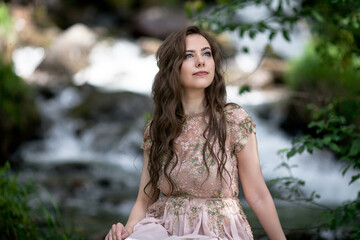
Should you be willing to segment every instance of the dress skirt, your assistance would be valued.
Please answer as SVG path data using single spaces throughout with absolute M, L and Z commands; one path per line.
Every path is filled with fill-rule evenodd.
M 126 240 L 162 240 L 185 239 L 203 239 L 210 240 L 221 239 L 236 240 L 252 240 L 253 238 L 250 226 L 242 209 L 238 198 L 198 198 L 187 196 L 162 197 L 156 202 L 150 206 L 146 214 L 146 217 L 134 226 L 134 232 Z

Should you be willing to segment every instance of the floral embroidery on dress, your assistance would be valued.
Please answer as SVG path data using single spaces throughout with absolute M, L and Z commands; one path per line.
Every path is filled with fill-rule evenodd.
M 237 198 L 239 191 L 239 180 L 237 161 L 235 154 L 240 152 L 244 147 L 250 134 L 255 132 L 256 126 L 251 117 L 247 114 L 243 108 L 235 104 L 228 104 L 224 110 L 226 121 L 227 140 L 225 145 L 227 160 L 225 167 L 229 174 L 223 174 L 223 179 L 218 176 L 217 167 L 217 161 L 211 157 L 208 150 L 205 152 L 205 161 L 203 155 L 203 149 L 205 142 L 203 135 L 207 124 L 206 116 L 200 115 L 185 118 L 181 135 L 174 142 L 178 159 L 178 163 L 174 168 L 171 174 L 172 179 L 178 188 L 170 195 L 169 189 L 169 184 L 162 171 L 159 179 L 158 188 L 165 196 L 159 198 L 154 204 L 150 206 L 147 212 L 147 216 L 161 219 L 168 228 L 169 234 L 180 235 L 186 231 L 183 229 L 195 229 L 199 223 L 206 224 L 206 228 L 214 235 L 222 239 L 228 239 L 229 228 L 233 226 L 243 226 L 242 230 L 238 229 L 233 231 L 239 231 L 246 232 L 246 239 L 253 239 L 251 228 L 242 209 L 239 199 Z M 151 141 L 149 135 L 149 122 L 146 127 L 142 147 L 145 151 L 149 151 L 151 146 Z M 214 149 L 215 154 L 220 147 L 216 145 Z M 210 170 L 208 175 L 205 162 Z M 170 164 L 170 170 L 173 166 L 173 160 Z
M 151 121 L 150 119 L 145 126 L 144 136 L 143 141 L 141 145 L 141 147 L 145 152 L 150 153 L 151 144 L 152 144 L 151 142 L 149 130 L 150 125 Z
M 255 132 L 254 128 L 255 128 L 253 121 L 250 117 L 248 117 L 240 123 L 239 122 L 240 134 L 235 144 L 234 148 L 234 152 L 237 153 L 241 152 L 245 146 L 248 136 L 253 132 Z
M 236 154 L 242 151 L 246 144 L 248 136 L 252 133 L 256 133 L 256 125 L 251 117 L 246 113 L 244 109 L 239 106 L 235 104 L 229 104 L 225 109 L 225 117 L 228 124 L 227 128 L 229 133 L 234 132 L 236 133 L 233 146 L 233 153 Z

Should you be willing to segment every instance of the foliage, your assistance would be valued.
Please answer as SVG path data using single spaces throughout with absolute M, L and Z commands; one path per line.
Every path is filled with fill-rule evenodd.
M 332 150 L 337 156 L 338 161 L 344 162 L 346 166 L 341 174 L 345 175 L 351 167 L 354 173 L 351 177 L 349 184 L 352 184 L 360 178 L 360 127 L 350 122 L 343 116 L 339 115 L 336 109 L 337 103 L 332 103 L 324 108 L 319 108 L 314 105 L 309 105 L 309 110 L 313 112 L 312 118 L 313 120 L 309 123 L 308 127 L 315 130 L 315 135 L 308 134 L 293 140 L 291 149 L 283 149 L 278 152 L 286 155 L 288 160 L 297 154 L 301 154 L 305 151 L 312 153 L 315 148 L 320 149 L 327 148 Z M 360 221 L 360 190 L 356 199 L 345 203 L 335 209 L 329 209 L 324 216 L 323 220 L 325 221 L 324 227 L 332 229 L 337 229 L 341 227 L 345 229 L 349 228 L 351 234 L 351 239 L 358 239 L 360 232 L 360 228 L 357 223 Z M 291 188 L 291 194 L 289 194 L 288 199 L 304 200 L 308 202 L 315 203 L 316 198 L 320 197 L 314 191 L 309 198 L 301 199 L 304 194 L 299 194 L 298 188 L 304 184 L 298 184 Z M 284 185 L 289 186 L 295 178 L 291 178 Z
M 289 160 L 292 157 L 296 154 L 300 154 L 306 150 L 310 153 L 312 153 L 314 148 L 320 149 L 327 148 L 331 149 L 338 157 L 338 161 L 343 161 L 348 164 L 343 172 L 343 176 L 351 166 L 355 171 L 360 171 L 360 127 L 348 122 L 345 117 L 339 116 L 335 110 L 335 103 L 333 103 L 324 108 L 318 108 L 314 105 L 310 105 L 309 108 L 313 113 L 312 117 L 313 121 L 309 123 L 308 128 L 315 128 L 316 136 L 308 134 L 292 141 L 292 149 L 286 150 L 286 155 Z M 360 174 L 358 174 L 353 176 L 349 184 L 352 183 L 360 178 Z
M 0 221 L 0 226 L 1 236 L 5 239 L 35 239 L 37 235 L 37 227 L 32 224 L 32 220 L 28 213 L 31 210 L 27 204 L 27 200 L 26 196 L 34 191 L 34 190 L 31 184 L 28 184 L 22 187 L 19 186 L 15 178 L 10 178 L 6 172 L 9 167 L 8 163 L 0 172 L 0 187 L 1 191 L 0 200 L 0 212 L 1 216 Z
M 23 240 L 26 239 L 50 239 L 66 240 L 75 239 L 83 239 L 75 234 L 73 229 L 67 229 L 63 223 L 56 221 L 54 216 L 43 206 L 36 210 L 31 208 L 28 204 L 31 194 L 36 194 L 35 186 L 31 181 L 24 185 L 20 185 L 16 177 L 11 175 L 10 170 L 9 163 L 6 163 L 0 170 L 0 233 L 1 239 Z
M 36 135 L 36 130 L 40 123 L 40 119 L 34 102 L 34 98 L 30 89 L 14 72 L 11 62 L 11 51 L 14 44 L 8 44 L 14 41 L 12 18 L 5 3 L 0 3 L 0 87 L 0 114 L 1 118 L 0 125 L 0 130 L 1 134 L 0 141 L 0 165 L 3 165 L 5 161 L 9 159 L 10 154 L 15 151 L 18 145 L 23 141 L 32 138 Z
M 260 33 L 267 34 L 269 41 L 272 41 L 278 34 L 288 41 L 290 41 L 290 34 L 298 22 L 303 19 L 307 20 L 315 35 L 321 37 L 326 38 L 324 43 L 330 42 L 336 45 L 344 46 L 342 66 L 346 66 L 352 54 L 359 54 L 360 40 L 360 2 L 356 0 L 321 0 L 313 1 L 307 0 L 301 1 L 279 0 L 216 0 L 218 4 L 207 8 L 205 1 L 198 0 L 194 1 L 188 1 L 185 5 L 185 10 L 189 18 L 192 18 L 201 28 L 217 32 L 230 31 L 237 31 L 241 38 L 246 35 L 253 39 Z M 241 15 L 241 10 L 249 9 L 251 7 L 262 7 L 266 9 L 267 14 L 262 18 L 257 17 L 254 21 L 245 20 Z M 324 45 L 320 43 L 317 47 L 321 49 Z
M 311 121 L 311 117 L 308 111 L 303 107 L 310 104 L 323 107 L 333 102 L 334 110 L 340 115 L 344 116 L 348 122 L 360 123 L 360 111 L 353 111 L 360 108 L 360 56 L 354 55 L 346 68 L 341 69 L 336 65 L 341 62 L 343 56 L 339 53 L 342 47 L 329 43 L 326 47 L 326 58 L 322 57 L 316 50 L 317 40 L 313 40 L 306 48 L 304 53 L 301 57 L 290 62 L 290 67 L 284 77 L 287 84 L 293 92 L 292 97 L 292 101 L 288 103 L 293 112 L 291 116 L 293 118 L 300 119 L 305 122 Z M 305 131 L 310 132 L 311 128 Z
M 345 92 L 352 95 L 360 93 L 360 73 L 359 71 L 360 67 L 360 56 L 353 56 L 347 68 L 340 71 L 335 65 L 340 62 L 343 57 L 341 53 L 341 47 L 331 43 L 327 44 L 324 48 L 328 57 L 325 59 L 320 56 L 316 50 L 317 43 L 324 41 L 317 39 L 309 43 L 302 56 L 298 59 L 292 60 L 290 64 L 290 68 L 286 74 L 287 83 L 292 90 L 305 92 L 314 89 L 319 90 L 322 88 L 326 87 L 325 91 L 332 91 L 326 95 L 329 96 L 333 96 L 336 94 L 341 94 Z
M 16 148 L 21 142 L 34 137 L 37 133 L 36 130 L 40 123 L 40 118 L 36 108 L 33 95 L 29 87 L 14 73 L 12 64 L 6 62 L 0 57 L 0 113 L 1 117 L 0 128 L 1 135 L 0 142 L 0 159 L 1 157 L 0 165 L 2 165 L 8 157 Z

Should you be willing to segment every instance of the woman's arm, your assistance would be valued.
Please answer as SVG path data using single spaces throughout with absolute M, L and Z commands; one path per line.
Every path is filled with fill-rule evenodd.
M 148 167 L 148 162 L 149 158 L 148 154 L 144 152 L 144 158 L 141 176 L 138 194 L 137 199 L 131 211 L 126 225 L 125 226 L 129 233 L 132 233 L 134 225 L 144 218 L 148 206 L 155 202 L 158 199 L 150 199 L 149 196 L 152 196 L 153 192 L 151 185 L 150 186 L 146 188 L 146 192 L 148 195 L 147 196 L 144 192 L 144 188 L 148 182 L 149 182 L 150 178 L 147 167 Z
M 248 138 L 247 142 L 244 148 L 240 153 L 236 154 L 238 165 L 240 179 L 246 200 L 255 213 L 267 234 L 271 240 L 275 240 L 286 239 L 279 220 L 273 200 L 263 178 L 258 155 L 256 136 L 253 132 Z
M 120 223 L 114 224 L 107 235 L 105 239 L 108 240 L 119 240 L 124 239 L 128 236 L 133 232 L 133 227 L 141 220 L 145 217 L 146 211 L 148 206 L 158 199 L 152 199 L 147 196 L 144 192 L 144 188 L 149 181 L 150 177 L 147 169 L 149 158 L 148 154 L 144 152 L 144 158 L 141 176 L 138 194 L 136 201 L 131 211 L 127 222 L 125 227 Z M 146 190 L 146 191 L 149 196 L 152 196 L 153 190 L 150 185 Z

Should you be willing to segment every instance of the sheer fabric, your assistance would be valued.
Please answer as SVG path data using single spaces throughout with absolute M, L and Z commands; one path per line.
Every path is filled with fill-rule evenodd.
M 251 230 L 238 198 L 238 169 L 235 154 L 240 152 L 244 147 L 250 134 L 255 132 L 255 123 L 243 108 L 235 104 L 225 106 L 226 128 L 227 133 L 226 146 L 227 161 L 225 167 L 229 174 L 223 172 L 223 179 L 217 174 L 217 162 L 206 153 L 207 159 L 203 159 L 202 151 L 205 141 L 203 134 L 207 124 L 207 117 L 202 114 L 187 116 L 180 136 L 175 141 L 175 147 L 179 160 L 171 174 L 173 180 L 177 186 L 176 191 L 169 197 L 170 186 L 163 173 L 161 174 L 158 183 L 159 190 L 164 195 L 148 208 L 145 218 L 135 225 L 134 231 L 127 239 L 132 240 L 155 239 L 159 240 L 178 239 L 253 239 Z M 142 148 L 149 153 L 151 145 L 149 134 L 149 123 L 145 129 Z M 205 160 L 209 168 L 208 174 L 204 162 Z M 219 146 L 215 146 L 215 154 Z

